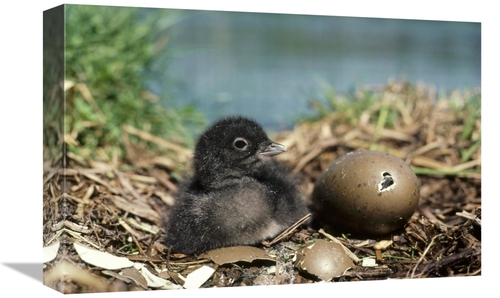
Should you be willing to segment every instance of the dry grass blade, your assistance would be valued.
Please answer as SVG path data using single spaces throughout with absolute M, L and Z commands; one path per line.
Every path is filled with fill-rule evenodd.
M 420 263 L 421 263 L 431 247 L 434 243 L 436 238 L 437 238 L 443 235 L 442 234 L 438 234 L 433 237 L 423 253 L 413 268 L 411 273 L 410 278 L 414 278 L 415 276 L 415 272 Z
M 287 236 L 291 234 L 291 233 L 305 222 L 310 219 L 311 215 L 312 216 L 311 212 L 300 219 L 295 223 L 277 236 L 270 242 L 264 241 L 261 243 L 268 247 L 275 244 L 280 241 Z
M 479 225 L 480 227 L 482 222 L 480 218 L 478 218 L 478 216 L 474 214 L 472 214 L 466 211 L 461 211 L 463 212 L 457 212 L 456 215 L 459 216 L 466 218 L 473 221 Z
M 318 146 L 314 148 L 306 155 L 302 157 L 296 166 L 293 171 L 293 173 L 298 173 L 302 170 L 305 165 L 326 150 L 326 148 L 337 145 L 339 141 L 335 139 L 331 139 L 333 140 L 326 141 L 318 144 Z
M 139 237 L 141 236 L 133 230 L 122 218 L 119 218 L 118 221 L 121 226 L 129 233 L 133 241 L 136 245 L 136 246 L 139 251 L 140 255 L 144 255 L 145 253 L 141 245 L 137 240 L 138 236 Z
M 115 175 L 119 178 L 120 183 L 124 189 L 126 194 L 127 193 L 130 194 L 135 198 L 140 201 L 146 202 L 144 201 L 146 201 L 144 197 L 140 195 L 132 185 L 125 175 L 120 172 L 116 170 L 114 170 Z
M 181 146 L 177 145 L 162 138 L 156 136 L 144 131 L 138 129 L 129 125 L 123 125 L 122 128 L 125 132 L 136 136 L 146 141 L 154 143 L 162 147 L 173 151 L 177 153 L 181 162 L 185 162 L 192 155 L 192 151 Z
M 161 217 L 154 209 L 153 210 L 149 204 L 142 201 L 136 200 L 130 201 L 120 196 L 114 195 L 116 196 L 112 196 L 112 202 L 119 208 L 125 211 L 136 215 L 148 220 L 155 222 L 161 222 Z
M 113 186 L 107 182 L 101 179 L 95 175 L 93 174 L 84 172 L 82 175 L 102 185 L 111 191 L 112 193 L 117 194 L 121 194 L 122 192 L 122 190 Z
M 75 85 L 75 86 L 82 95 L 85 100 L 90 104 L 95 113 L 98 117 L 100 122 L 100 124 L 105 123 L 105 118 L 100 109 L 96 103 L 91 93 L 86 84 L 80 83 L 79 83 Z
M 338 239 L 327 233 L 322 229 L 321 230 L 320 228 L 319 233 L 324 235 L 326 237 L 334 242 L 340 244 L 346 254 L 354 261 L 357 263 L 361 260 L 350 250 L 341 242 Z

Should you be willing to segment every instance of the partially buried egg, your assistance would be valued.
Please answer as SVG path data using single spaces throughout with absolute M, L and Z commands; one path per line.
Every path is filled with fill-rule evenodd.
M 324 222 L 332 224 L 334 228 L 346 231 L 379 235 L 390 233 L 404 226 L 416 210 L 420 196 L 420 184 L 417 177 L 409 165 L 399 158 L 388 153 L 376 151 L 357 151 L 348 154 L 334 161 L 321 175 L 315 185 L 312 198 L 314 209 Z

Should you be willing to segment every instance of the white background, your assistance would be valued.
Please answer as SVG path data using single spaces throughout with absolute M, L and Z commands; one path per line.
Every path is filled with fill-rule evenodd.
M 96 296 L 129 297 L 170 297 L 208 295 L 208 296 L 249 294 L 269 297 L 282 294 L 298 297 L 314 293 L 322 296 L 355 295 L 368 295 L 372 297 L 394 296 L 399 297 L 438 297 L 442 295 L 466 297 L 470 295 L 479 296 L 490 288 L 496 291 L 498 281 L 493 276 L 497 271 L 494 253 L 498 251 L 496 238 L 500 235 L 497 212 L 499 196 L 495 189 L 498 184 L 498 131 L 500 127 L 498 114 L 499 86 L 499 47 L 500 25 L 497 6 L 494 1 L 379 1 L 327 1 L 334 3 L 325 5 L 326 1 L 308 0 L 294 4 L 290 1 L 249 1 L 245 3 L 218 0 L 206 1 L 112 1 L 73 2 L 41 1 L 37 2 L 17 1 L 5 2 L 1 9 L 0 78 L 2 107 L 0 111 L 0 159 L 1 215 L 0 270 L 0 297 L 11 297 L 11 291 L 22 291 L 18 295 L 30 294 L 40 296 L 61 294 L 44 286 L 41 282 L 42 230 L 42 29 L 43 11 L 62 4 L 86 4 L 240 11 L 270 12 L 350 16 L 482 22 L 482 118 L 483 194 L 482 277 L 424 279 L 420 280 L 396 280 L 356 283 L 333 283 L 329 284 L 255 287 L 222 289 L 188 290 L 168 292 L 161 291 L 145 293 L 91 294 Z M 12 264 L 32 264 L 40 262 L 40 272 L 35 278 L 12 268 Z

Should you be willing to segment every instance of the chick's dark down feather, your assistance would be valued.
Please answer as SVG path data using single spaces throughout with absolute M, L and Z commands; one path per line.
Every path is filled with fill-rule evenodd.
M 195 174 L 181 189 L 170 215 L 166 228 L 166 243 L 175 251 L 187 254 L 198 253 L 212 249 L 229 246 L 254 244 L 277 235 L 303 216 L 308 212 L 301 198 L 297 183 L 286 171 L 284 167 L 273 159 L 273 155 L 279 154 L 285 151 L 285 147 L 270 140 L 260 125 L 254 121 L 243 117 L 228 117 L 215 122 L 200 136 L 195 147 L 193 165 Z

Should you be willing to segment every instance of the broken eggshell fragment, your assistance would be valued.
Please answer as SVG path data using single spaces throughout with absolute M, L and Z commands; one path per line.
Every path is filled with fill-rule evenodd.
M 271 256 L 264 250 L 255 247 L 247 246 L 234 246 L 232 247 L 225 247 L 212 250 L 204 253 L 199 256 L 199 259 L 204 259 L 204 258 L 212 260 L 215 264 L 221 265 L 231 263 L 241 262 L 245 262 L 250 263 L 256 260 L 262 260 L 275 262 L 276 260 Z
M 334 228 L 347 230 L 353 232 L 381 235 L 389 233 L 404 226 L 416 210 L 420 196 L 420 185 L 417 177 L 409 165 L 396 156 L 384 152 L 374 151 L 357 151 L 348 154 L 334 161 L 321 175 L 315 185 L 312 198 L 314 209 L 324 222 L 332 224 Z
M 312 243 L 308 244 L 297 252 L 295 263 L 295 266 L 300 270 L 315 276 L 325 281 L 329 281 L 335 277 L 341 276 L 347 269 L 354 266 L 353 262 L 344 251 L 341 245 L 337 243 L 326 241 L 322 239 L 319 239 Z

